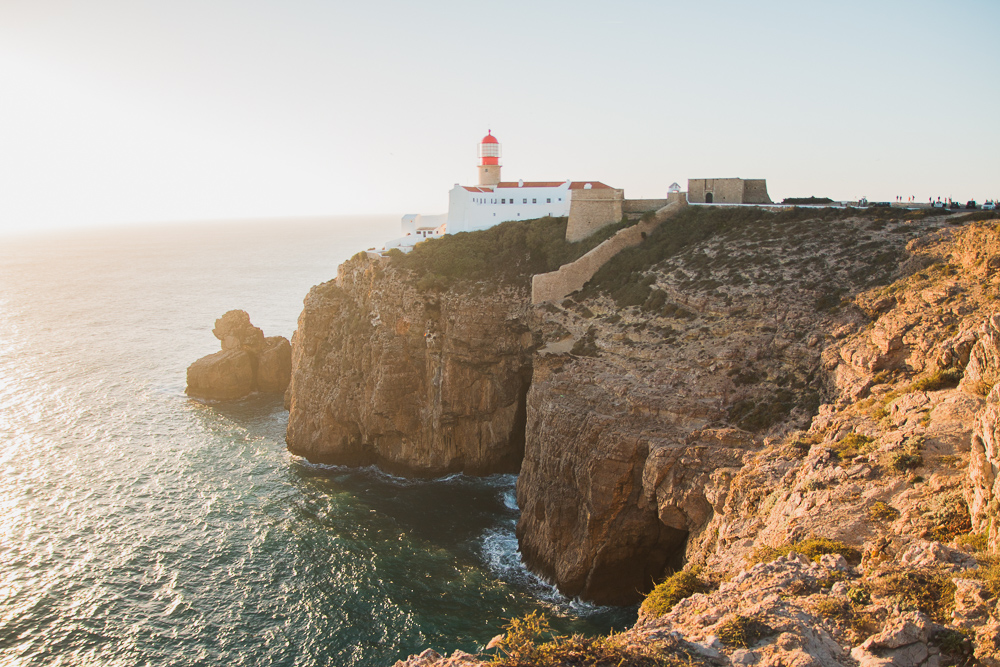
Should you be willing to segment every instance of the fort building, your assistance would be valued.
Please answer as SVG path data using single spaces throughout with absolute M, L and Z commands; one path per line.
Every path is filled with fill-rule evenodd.
M 456 184 L 449 193 L 449 206 L 447 214 L 442 216 L 423 216 L 410 214 L 403 217 L 401 224 L 404 236 L 385 243 L 385 251 L 395 247 L 407 253 L 417 242 L 447 234 L 484 230 L 506 221 L 535 219 L 543 217 L 567 217 L 567 240 L 576 241 L 585 238 L 606 225 L 621 220 L 624 212 L 624 191 L 597 181 L 502 181 L 501 176 L 501 144 L 489 131 L 478 145 L 478 184 L 473 186 Z
M 722 179 L 688 179 L 687 199 L 689 203 L 728 204 L 769 204 L 773 203 L 767 194 L 766 179 L 720 178 Z
M 635 219 L 645 213 L 662 209 L 669 203 L 684 198 L 687 204 L 771 204 L 764 179 L 689 179 L 686 197 L 676 182 L 669 187 L 667 199 L 625 199 L 624 190 L 612 187 L 599 181 L 502 181 L 501 144 L 489 131 L 478 144 L 478 183 L 474 185 L 455 184 L 449 193 L 449 205 L 447 214 L 428 216 L 408 214 L 401 221 L 403 235 L 386 243 L 382 252 L 395 248 L 407 253 L 419 242 L 449 234 L 485 230 L 506 221 L 558 217 L 567 217 L 566 240 L 572 243 L 586 238 L 603 227 L 629 217 Z

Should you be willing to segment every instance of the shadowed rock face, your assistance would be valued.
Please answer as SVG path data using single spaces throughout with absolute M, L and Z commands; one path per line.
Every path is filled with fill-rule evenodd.
M 477 475 L 517 471 L 523 454 L 526 393 L 530 382 L 533 339 L 528 323 L 530 308 L 526 289 L 501 289 L 479 294 L 424 294 L 414 289 L 403 276 L 376 260 L 359 257 L 341 265 L 337 280 L 311 289 L 293 339 L 293 372 L 289 395 L 290 415 L 287 436 L 288 449 L 313 461 L 355 466 L 375 464 L 390 471 L 424 477 L 457 472 Z
M 279 336 L 265 338 L 262 331 L 251 324 L 248 313 L 241 310 L 231 310 L 216 321 L 213 333 L 221 342 L 222 351 L 199 359 L 188 367 L 186 393 L 190 396 L 215 400 L 231 400 L 241 398 L 255 391 L 268 392 L 284 392 L 288 385 L 291 366 L 291 349 L 286 338 Z

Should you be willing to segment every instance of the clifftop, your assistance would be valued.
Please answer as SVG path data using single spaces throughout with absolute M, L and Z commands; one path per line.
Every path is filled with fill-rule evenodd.
M 648 611 L 628 637 L 638 645 L 669 645 L 710 664 L 937 664 L 974 649 L 984 664 L 997 664 L 1000 624 L 992 565 L 997 542 L 995 481 L 1000 367 L 1000 231 L 980 214 L 946 216 L 882 209 L 867 212 L 795 209 L 777 214 L 742 208 L 693 208 L 665 222 L 642 244 L 612 259 L 582 291 L 561 303 L 530 308 L 524 282 L 423 282 L 400 264 L 357 259 L 343 266 L 337 285 L 313 289 L 296 334 L 289 446 L 303 452 L 337 428 L 358 452 L 382 452 L 358 460 L 397 461 L 420 470 L 520 468 L 518 538 L 526 564 L 555 581 L 564 593 L 606 603 L 632 603 L 677 568 L 693 574 L 704 591 L 667 610 Z M 378 408 L 343 408 L 349 400 L 315 399 L 309 382 L 340 386 L 342 398 L 357 392 Z M 818 542 L 847 559 L 774 558 Z M 742 646 L 725 638 L 733 622 L 762 629 Z M 496 458 L 438 453 L 468 441 Z M 400 385 L 409 392 L 388 403 L 379 398 Z

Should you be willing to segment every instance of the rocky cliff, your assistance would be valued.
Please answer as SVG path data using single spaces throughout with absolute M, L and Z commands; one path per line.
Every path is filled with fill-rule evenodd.
M 454 290 L 442 293 L 418 291 L 404 273 L 385 261 L 360 254 L 339 268 L 337 280 L 314 287 L 307 296 L 293 341 L 293 372 L 288 395 L 290 413 L 287 438 L 289 450 L 315 461 L 355 466 L 375 464 L 395 473 L 430 476 L 461 471 L 472 475 L 518 471 L 523 454 L 525 401 L 530 378 L 534 338 L 529 325 L 530 311 L 526 287 L 506 287 L 475 293 Z
M 484 354 L 480 375 L 461 373 L 463 398 L 508 367 L 518 391 L 506 401 L 451 401 L 449 425 L 493 418 L 496 406 L 515 404 L 507 450 L 513 467 L 523 450 L 517 495 L 522 512 L 517 531 L 524 559 L 568 594 L 615 605 L 635 601 L 676 569 L 700 582 L 667 606 L 650 605 L 626 640 L 701 664 L 973 664 L 1000 664 L 999 490 L 1000 234 L 996 221 L 889 211 L 791 211 L 774 215 L 756 210 L 699 208 L 669 220 L 642 244 L 612 259 L 583 290 L 561 303 L 529 308 L 523 287 L 422 285 L 402 269 L 359 258 L 344 266 L 336 283 L 311 292 L 296 337 L 295 402 L 289 429 L 290 448 L 321 458 L 330 450 L 347 462 L 377 462 L 421 472 L 461 469 L 438 458 L 439 413 L 437 392 L 450 364 L 468 365 Z M 450 330 L 455 338 L 447 354 L 427 338 Z M 390 385 L 416 387 L 409 396 L 383 400 Z M 418 326 L 421 340 L 413 341 L 402 321 Z M 476 657 L 459 656 L 447 664 L 476 664 Z M 410 419 L 388 419 L 416 405 Z M 429 655 L 412 664 L 446 664 Z M 406 382 L 387 381 L 398 368 Z

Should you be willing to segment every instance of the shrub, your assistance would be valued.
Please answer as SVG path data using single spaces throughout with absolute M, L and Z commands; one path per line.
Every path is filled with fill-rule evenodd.
M 933 568 L 920 567 L 903 570 L 896 570 L 884 573 L 870 579 L 868 584 L 873 594 L 892 599 L 905 611 L 916 610 L 922 611 L 939 623 L 947 623 L 950 619 L 950 613 L 954 605 L 955 586 L 948 571 Z
M 791 437 L 787 444 L 788 451 L 793 458 L 802 458 L 806 456 L 813 445 L 819 442 L 820 438 L 814 434 L 805 433 L 801 433 Z
M 800 541 L 787 543 L 779 547 L 774 547 L 763 545 L 756 548 L 750 557 L 751 564 L 771 561 L 792 551 L 806 556 L 818 562 L 819 557 L 826 554 L 838 554 L 843 556 L 849 563 L 854 564 L 860 563 L 861 555 L 859 550 L 839 541 L 818 537 L 811 537 Z
M 882 501 L 877 501 L 868 508 L 867 513 L 869 519 L 873 521 L 892 521 L 896 519 L 900 516 L 899 510 Z
M 536 611 L 519 619 L 512 619 L 505 628 L 505 633 L 490 664 L 499 667 L 677 667 L 707 664 L 703 661 L 696 663 L 694 657 L 678 651 L 667 649 L 655 642 L 629 643 L 618 635 L 602 637 L 564 636 L 553 636 L 548 622 Z
M 853 608 L 848 600 L 833 596 L 824 595 L 818 597 L 813 601 L 813 605 L 819 613 L 826 617 L 844 620 L 850 618 L 853 614 Z
M 810 196 L 811 197 L 787 198 L 783 199 L 782 204 L 791 205 L 814 205 L 831 204 L 834 202 L 830 198 Z
M 697 570 L 683 570 L 675 573 L 659 584 L 648 594 L 641 606 L 642 611 L 655 617 L 661 616 L 667 613 L 680 601 L 696 593 L 707 592 L 708 586 L 699 579 Z
M 578 258 L 625 226 L 622 222 L 607 226 L 589 237 L 576 243 L 570 243 L 565 240 L 566 218 L 542 218 L 537 220 L 509 221 L 481 231 L 459 233 L 421 242 L 409 253 L 390 252 L 392 265 L 413 272 L 421 289 L 443 290 L 460 281 L 488 281 L 495 283 L 528 285 L 531 275 L 555 270 L 562 265 Z
M 573 355 L 580 356 L 596 357 L 600 355 L 600 350 L 596 343 L 595 336 L 596 329 L 591 327 L 586 334 L 576 341 L 569 352 Z
M 821 490 L 825 488 L 825 484 L 821 481 L 815 478 L 811 478 L 804 482 L 799 488 L 800 491 L 809 492 L 813 492 Z
M 871 452 L 874 448 L 875 442 L 873 438 L 852 432 L 832 444 L 830 448 L 840 460 L 845 461 L 853 458 L 861 454 Z
M 986 533 L 971 533 L 960 534 L 955 537 L 955 542 L 958 547 L 975 552 L 983 552 L 987 550 L 988 546 L 988 539 Z
M 758 618 L 750 616 L 735 615 L 719 626 L 716 631 L 718 637 L 725 645 L 747 648 L 751 647 L 762 638 L 774 632 L 772 628 Z
M 818 560 L 821 555 L 830 554 L 837 554 L 841 555 L 850 563 L 855 564 L 860 563 L 861 558 L 861 554 L 859 550 L 840 541 L 832 540 L 827 538 L 815 537 L 811 537 L 804 540 L 797 542 L 792 545 L 792 549 L 814 560 Z
M 935 391 L 948 388 L 956 387 L 962 379 L 962 371 L 955 369 L 945 369 L 936 372 L 930 376 L 917 380 L 910 384 L 907 391 Z
M 969 660 L 973 651 L 973 646 L 967 635 L 960 631 L 949 628 L 942 628 L 931 637 L 931 642 L 935 645 L 939 647 L 941 651 L 952 658 L 955 663 L 962 664 L 972 664 Z
M 932 523 L 931 534 L 934 539 L 944 542 L 950 541 L 958 535 L 968 533 L 971 529 L 971 520 L 965 500 L 959 492 L 954 491 L 947 493 L 934 495 L 929 499 L 924 517 Z
M 917 448 L 917 443 L 909 443 L 903 449 L 888 453 L 883 460 L 890 468 L 898 472 L 903 473 L 919 467 L 923 465 L 923 461 L 922 456 Z
M 863 587 L 857 586 L 859 587 L 853 587 L 848 590 L 846 594 L 847 599 L 853 604 L 858 605 L 865 605 L 869 604 L 871 600 L 869 592 Z
M 974 570 L 965 574 L 983 582 L 993 598 L 1000 596 L 1000 559 L 994 556 L 981 556 L 978 558 L 979 566 Z
M 787 418 L 793 409 L 800 407 L 810 414 L 815 414 L 820 402 L 819 394 L 811 388 L 795 391 L 783 387 L 769 392 L 762 396 L 753 396 L 736 401 L 729 409 L 727 419 L 730 423 L 742 429 L 754 432 L 760 432 Z

